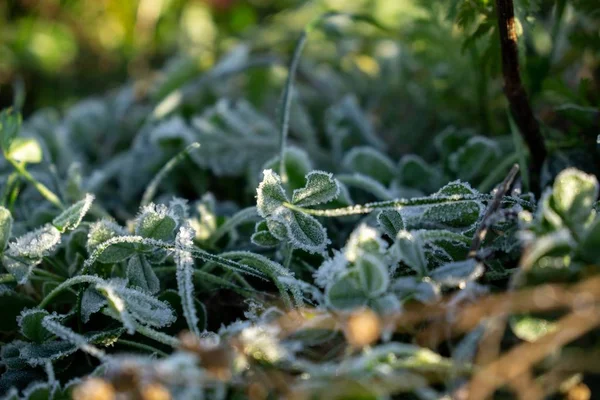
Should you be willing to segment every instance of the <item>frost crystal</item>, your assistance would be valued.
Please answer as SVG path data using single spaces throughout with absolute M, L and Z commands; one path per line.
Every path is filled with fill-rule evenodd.
M 176 237 L 176 244 L 178 248 L 175 253 L 175 259 L 177 267 L 176 275 L 178 290 L 181 300 L 184 316 L 188 324 L 189 329 L 197 336 L 200 336 L 198 325 L 199 321 L 196 310 L 194 296 L 193 274 L 194 262 L 191 253 L 184 249 L 193 247 L 193 238 L 196 236 L 194 230 L 188 225 L 184 225 L 179 230 Z
M 313 275 L 315 280 L 315 284 L 323 288 L 327 287 L 331 283 L 337 280 L 347 269 L 348 261 L 344 253 L 334 250 L 334 256 L 322 263 L 318 270 Z

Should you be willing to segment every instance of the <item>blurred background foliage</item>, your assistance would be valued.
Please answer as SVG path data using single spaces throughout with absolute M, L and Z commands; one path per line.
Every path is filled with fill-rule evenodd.
M 398 130 L 416 133 L 402 136 L 401 151 L 411 150 L 411 143 L 422 131 L 434 134 L 449 124 L 471 127 L 486 135 L 507 134 L 506 102 L 502 93 L 501 65 L 493 0 L 98 0 L 3 0 L 0 5 L 0 106 L 12 104 L 14 83 L 25 85 L 26 98 L 23 110 L 26 116 L 36 109 L 50 106 L 63 110 L 82 98 L 108 92 L 129 80 L 142 93 L 162 80 L 170 80 L 170 84 L 156 95 L 158 99 L 211 68 L 233 48 L 244 42 L 253 56 L 267 53 L 279 61 L 262 70 L 249 72 L 244 95 L 256 104 L 262 102 L 265 84 L 274 89 L 281 85 L 293 46 L 302 28 L 313 18 L 330 9 L 368 13 L 390 30 L 386 33 L 361 24 L 344 27 L 344 32 L 337 32 L 339 24 L 324 33 L 316 33 L 308 46 L 303 62 L 309 68 L 334 70 L 351 77 L 351 89 L 375 118 L 392 118 Z M 583 141 L 594 145 L 599 123 L 598 108 L 600 101 L 600 3 L 596 0 L 517 0 L 515 4 L 518 17 L 523 77 L 547 137 L 552 137 L 554 130 L 578 131 L 549 145 L 559 148 Z M 377 113 L 378 106 L 397 109 L 395 113 Z M 394 142 L 395 132 L 381 132 Z M 389 125 L 389 121 L 377 121 L 376 125 Z

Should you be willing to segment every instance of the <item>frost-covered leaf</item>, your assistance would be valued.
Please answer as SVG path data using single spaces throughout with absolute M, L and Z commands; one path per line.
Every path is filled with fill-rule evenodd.
M 355 278 L 349 274 L 346 274 L 329 286 L 325 296 L 327 303 L 331 308 L 338 310 L 351 310 L 363 306 L 367 303 L 368 299 Z
M 402 307 L 398 297 L 394 294 L 389 293 L 385 295 L 370 299 L 369 306 L 378 313 L 382 315 L 394 314 L 399 312 Z
M 287 201 L 287 197 L 282 186 L 281 177 L 271 170 L 263 170 L 263 179 L 257 189 L 257 211 L 261 217 L 265 218 L 273 213 Z
M 61 232 L 75 229 L 79 225 L 91 206 L 94 200 L 94 196 L 90 194 L 86 194 L 84 199 L 74 204 L 52 220 L 52 224 Z
M 203 144 L 200 149 L 191 155 L 192 159 L 203 168 L 209 168 L 218 176 L 244 175 L 249 169 L 256 170 L 268 160 L 277 150 L 278 134 L 275 126 L 270 119 L 261 114 L 246 100 L 241 99 L 237 101 L 220 100 L 214 107 L 207 109 L 203 114 L 192 119 L 192 125 L 195 130 L 197 141 Z
M 87 248 L 88 252 L 91 254 L 102 244 L 112 238 L 126 234 L 125 230 L 114 222 L 106 220 L 101 220 L 91 225 L 88 235 Z M 110 246 L 104 250 L 97 260 L 99 263 L 115 263 L 125 260 L 135 253 L 135 246 L 131 243 L 118 243 Z
M 193 277 L 194 261 L 191 255 L 188 251 L 182 249 L 176 251 L 175 258 L 177 268 L 176 273 L 177 285 L 184 316 L 191 332 L 198 336 L 200 335 L 198 328 L 199 321 L 194 301 L 194 288 Z M 193 230 L 187 226 L 182 226 L 177 234 L 176 241 L 178 247 L 187 248 L 193 246 L 193 238 L 195 234 Z
M 427 262 L 425 256 L 422 240 L 419 236 L 416 236 L 409 232 L 403 230 L 398 233 L 393 248 L 394 255 L 412 269 L 420 276 L 427 276 L 428 272 Z
M 434 205 L 427 207 L 423 213 L 420 219 L 422 226 L 435 227 L 467 229 L 472 227 L 478 220 L 484 209 L 484 204 L 479 201 L 473 200 L 471 201 L 462 201 L 458 202 Z
M 83 293 L 81 301 L 81 319 L 85 324 L 90 320 L 91 315 L 101 310 L 107 304 L 107 300 L 92 287 L 88 287 Z
M 384 210 L 377 215 L 377 219 L 381 228 L 385 234 L 387 234 L 390 238 L 394 239 L 400 230 L 404 230 L 404 223 L 400 212 L 395 210 Z
M 22 335 L 33 342 L 42 343 L 52 335 L 49 331 L 42 326 L 42 319 L 49 315 L 49 314 L 46 310 L 33 308 L 35 309 L 24 310 L 18 318 L 18 322 Z
M 399 278 L 394 281 L 391 286 L 391 290 L 397 294 L 400 298 L 404 299 L 413 298 L 424 303 L 435 301 L 440 297 L 440 290 L 439 286 L 427 279 L 420 280 L 413 277 L 405 277 L 403 278 Z
M 374 256 L 369 254 L 365 254 L 357 260 L 356 264 L 359 274 L 359 280 L 363 291 L 371 297 L 380 295 L 386 291 L 389 284 L 389 277 L 387 269 L 381 260 Z
M 114 280 L 96 284 L 95 288 L 106 297 L 112 309 L 117 312 L 126 329 L 132 334 L 135 330 L 135 324 L 132 318 L 140 324 L 159 328 L 170 325 L 175 319 L 172 308 L 167 304 L 148 294 L 134 288 L 129 288 L 125 286 L 124 282 Z
M 286 227 L 287 240 L 295 247 L 313 253 L 320 253 L 324 251 L 328 243 L 328 240 L 325 228 L 313 217 L 309 215 L 300 212 L 282 208 L 271 218 Z
M 135 231 L 137 235 L 153 239 L 162 240 L 170 240 L 177 225 L 176 217 L 170 214 L 168 206 L 163 205 L 150 204 L 142 208 L 135 222 Z
M 379 231 L 363 223 L 358 226 L 351 234 L 343 250 L 346 259 L 351 262 L 358 260 L 363 254 L 367 253 L 376 255 L 380 255 L 384 253 L 388 246 L 387 242 L 383 240 Z
M 37 139 L 31 138 L 17 137 L 11 144 L 9 149 L 6 154 L 6 157 L 15 161 L 33 164 L 42 162 L 43 156 L 43 151 Z
M 470 281 L 475 280 L 482 276 L 484 271 L 481 263 L 479 263 L 473 259 L 468 259 L 463 261 L 450 262 L 434 270 L 431 274 L 431 278 L 438 283 L 444 285 L 444 286 L 455 287 L 461 286 Z
M 292 202 L 298 206 L 311 206 L 328 202 L 336 198 L 339 193 L 339 187 L 335 179 L 332 174 L 321 171 L 313 171 L 306 175 L 306 184 L 304 188 L 294 190 L 292 197 Z
M 353 147 L 345 156 L 342 163 L 345 168 L 353 172 L 359 173 L 363 175 L 368 176 L 385 185 L 389 185 L 394 178 L 396 169 L 394 163 L 385 155 L 371 147 Z
M 570 168 L 563 171 L 556 177 L 553 188 L 553 200 L 552 205 L 557 212 L 571 224 L 582 224 L 588 219 L 594 204 L 598 196 L 598 182 L 595 176 L 586 174 L 573 168 Z
M 13 219 L 11 214 L 9 210 L 1 206 L 0 207 L 0 255 L 4 251 L 10 238 L 12 231 Z
M 256 245 L 262 247 L 268 248 L 272 247 L 276 247 L 281 241 L 277 238 L 269 231 L 268 226 L 266 221 L 261 221 L 256 224 L 254 233 L 251 237 L 251 242 Z
M 151 265 L 147 260 L 145 256 L 141 254 L 137 254 L 130 258 L 128 262 L 126 274 L 130 285 L 136 287 L 138 287 L 152 294 L 157 293 L 160 289 L 160 283 Z
M 47 400 L 54 399 L 55 394 L 58 388 L 57 383 L 39 382 L 35 382 L 28 386 L 23 392 L 23 398 L 27 400 Z
M 18 283 L 22 284 L 26 282 L 34 267 L 40 263 L 43 257 L 49 255 L 56 247 L 60 243 L 61 237 L 60 232 L 52 225 L 46 223 L 43 227 L 19 237 L 15 241 L 10 243 L 4 254 L 3 262 L 5 267 L 16 279 Z

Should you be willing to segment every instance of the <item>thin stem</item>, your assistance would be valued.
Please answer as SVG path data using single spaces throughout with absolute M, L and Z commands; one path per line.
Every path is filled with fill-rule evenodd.
M 255 207 L 249 207 L 243 209 L 239 211 L 230 218 L 222 225 L 214 231 L 209 240 L 209 245 L 213 245 L 225 235 L 236 227 L 246 222 L 260 219 Z
M 454 204 L 475 201 L 489 201 L 493 199 L 493 196 L 485 194 L 477 194 L 473 195 L 460 195 L 427 197 L 423 197 L 408 199 L 399 199 L 381 202 L 369 203 L 362 205 L 355 205 L 347 207 L 334 209 L 309 209 L 297 206 L 284 201 L 283 206 L 292 210 L 315 216 L 326 217 L 337 217 L 355 215 L 366 214 L 379 210 L 387 210 L 391 209 L 398 210 L 405 208 L 426 206 L 451 203 Z M 535 209 L 535 205 L 519 198 L 506 196 L 500 200 L 518 204 L 529 210 Z
M 58 196 L 55 194 L 48 188 L 40 182 L 33 177 L 25 168 L 22 164 L 11 159 L 7 157 L 7 161 L 11 164 L 20 175 L 34 186 L 39 193 L 51 203 L 60 209 L 64 209 L 64 207 Z
M 155 353 L 161 356 L 166 357 L 169 355 L 165 352 L 152 346 L 145 344 L 137 342 L 119 338 L 116 343 L 119 344 L 145 351 L 151 353 Z
M 89 275 L 81 275 L 68 279 L 70 280 L 65 281 L 59 285 L 48 294 L 40 303 L 38 307 L 40 308 L 44 308 L 48 306 L 54 298 L 58 296 L 61 292 L 70 287 L 78 284 L 85 283 L 98 283 L 102 281 L 100 277 Z
M 132 321 L 135 327 L 135 331 L 140 334 L 156 341 L 162 343 L 171 347 L 175 348 L 179 347 L 180 343 L 178 339 L 148 327 L 140 324 L 137 321 L 133 320 Z M 103 314 L 108 316 L 120 322 L 120 319 L 109 309 L 105 307 L 102 311 Z
M 175 166 L 184 160 L 190 153 L 194 151 L 200 147 L 199 143 L 196 142 L 191 144 L 168 161 L 161 169 L 152 180 L 147 187 L 142 197 L 141 205 L 144 206 L 150 203 L 154 197 L 159 186 L 161 182 L 169 172 L 175 168 Z
M 528 96 L 523 86 L 520 75 L 516 25 L 514 11 L 513 0 L 496 0 L 496 6 L 502 58 L 502 68 L 504 80 L 504 91 L 509 103 L 511 111 L 521 134 L 530 151 L 531 157 L 531 173 L 532 187 L 535 191 L 539 189 L 539 179 L 542 167 L 547 154 L 544 140 L 540 132 L 539 126 L 530 104 Z

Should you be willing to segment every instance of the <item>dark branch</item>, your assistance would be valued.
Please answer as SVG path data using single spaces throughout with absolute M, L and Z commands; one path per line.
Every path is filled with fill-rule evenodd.
M 539 125 L 534 115 L 526 92 L 521 81 L 519 69 L 519 63 L 517 41 L 516 25 L 514 14 L 513 0 L 496 0 L 496 5 L 501 48 L 503 77 L 504 81 L 504 91 L 509 103 L 511 112 L 523 138 L 529 149 L 531 157 L 530 165 L 532 190 L 538 190 L 539 178 L 543 163 L 546 157 L 546 150 L 543 138 L 540 132 Z

